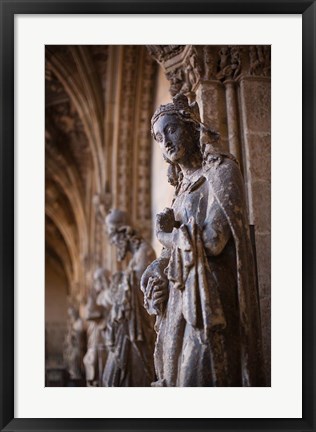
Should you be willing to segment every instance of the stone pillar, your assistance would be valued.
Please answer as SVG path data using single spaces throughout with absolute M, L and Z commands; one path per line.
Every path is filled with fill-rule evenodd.
M 242 165 L 240 137 L 239 124 L 238 105 L 237 96 L 235 86 L 236 85 L 234 80 L 227 80 L 224 82 L 226 90 L 226 103 L 227 117 L 228 137 L 229 149 L 230 153 L 234 155 L 240 163 L 241 167 Z
M 227 127 L 227 120 L 225 100 L 225 87 L 219 80 L 211 80 L 209 81 L 200 81 L 199 85 L 196 92 L 196 100 L 200 108 L 200 113 L 202 122 L 219 132 L 221 136 L 221 145 L 224 150 L 229 151 Z
M 271 108 L 270 78 L 262 76 L 245 76 L 240 81 L 240 102 L 242 126 L 242 134 L 244 146 L 244 169 L 249 209 L 250 223 L 255 226 L 255 233 L 257 257 L 259 290 L 264 350 L 266 369 L 268 376 L 270 370 L 271 330 L 270 318 L 271 308 L 271 294 L 270 290 L 271 282 L 271 172 L 271 120 L 270 116 Z

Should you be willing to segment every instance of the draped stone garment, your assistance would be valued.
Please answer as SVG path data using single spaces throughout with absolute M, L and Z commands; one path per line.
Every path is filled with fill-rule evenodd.
M 137 272 L 134 267 L 137 262 L 133 257 L 128 268 L 122 275 L 118 282 L 114 296 L 110 319 L 107 325 L 106 334 L 106 343 L 109 351 L 103 375 L 103 385 L 107 387 L 120 386 L 132 386 L 137 387 L 150 386 L 155 377 L 153 358 L 155 335 L 153 321 L 152 317 L 148 314 L 143 305 L 143 294 L 140 289 L 140 280 Z M 146 248 L 143 254 L 147 254 Z
M 241 174 L 237 163 L 229 157 L 222 156 L 205 165 L 190 182 L 183 182 L 172 206 L 180 228 L 173 230 L 173 245 L 171 249 L 164 249 L 162 255 L 152 266 L 163 270 L 169 281 L 169 298 L 165 309 L 157 318 L 156 324 L 157 336 L 155 352 L 155 364 L 157 376 L 156 386 L 264 386 L 262 359 L 260 324 L 254 265 L 249 235 Z

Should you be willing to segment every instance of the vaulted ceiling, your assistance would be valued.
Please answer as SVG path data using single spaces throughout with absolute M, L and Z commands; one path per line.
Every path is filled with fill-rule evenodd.
M 70 295 L 82 297 L 87 291 L 95 266 L 112 266 L 110 249 L 103 231 L 101 205 L 107 209 L 111 205 L 128 211 L 133 222 L 143 225 L 148 236 L 151 228 L 149 167 L 150 163 L 150 118 L 152 111 L 156 65 L 147 52 L 146 47 L 136 46 L 46 46 L 45 79 L 45 137 L 46 219 L 46 259 L 66 274 Z

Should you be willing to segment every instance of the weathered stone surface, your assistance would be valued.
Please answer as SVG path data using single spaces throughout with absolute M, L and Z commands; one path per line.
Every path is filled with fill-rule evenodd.
M 238 103 L 237 98 L 236 85 L 234 80 L 225 81 L 226 95 L 227 124 L 228 128 L 228 135 L 229 147 L 230 153 L 234 155 L 240 164 L 242 162 L 241 151 L 240 137 L 239 126 L 239 122 Z
M 257 267 L 259 283 L 259 292 L 260 298 L 264 297 L 269 298 L 271 294 L 271 234 L 264 234 L 256 233 L 256 241 L 257 263 Z
M 223 144 L 227 143 L 228 138 L 227 121 L 225 99 L 225 87 L 220 81 L 202 81 L 196 93 L 196 99 L 200 107 L 201 119 L 204 123 L 210 126 L 220 133 Z
M 257 134 L 247 133 L 247 168 L 252 180 L 265 180 L 269 182 L 271 181 L 271 138 L 270 134 Z
M 271 232 L 271 184 L 267 181 L 260 180 L 252 182 L 252 199 L 254 222 L 255 227 L 257 233 L 267 233 Z
M 176 189 L 172 206 L 156 216 L 156 235 L 164 248 L 160 257 L 149 265 L 142 277 L 142 288 L 145 298 L 145 305 L 149 313 L 157 315 L 156 325 L 157 335 L 155 354 L 155 366 L 157 379 L 153 386 L 264 386 L 259 305 L 256 289 L 255 271 L 249 235 L 241 174 L 235 158 L 231 155 L 218 150 L 209 142 L 200 142 L 201 123 L 196 103 L 189 105 L 185 95 L 177 95 L 170 104 L 159 106 L 152 119 L 152 131 L 169 166 L 168 174 L 170 182 Z M 213 130 L 210 136 L 215 140 L 216 134 Z
M 261 298 L 266 298 L 261 303 L 263 346 L 267 379 L 270 380 L 270 325 L 270 306 L 269 302 L 271 286 L 271 247 L 270 243 L 271 221 L 271 146 L 270 142 L 271 126 L 271 99 L 270 78 L 256 77 L 251 78 L 246 76 L 240 81 L 240 109 L 244 149 L 244 159 L 245 175 L 247 179 L 248 201 L 249 212 L 251 223 L 255 225 L 259 290 Z M 265 60 L 267 56 L 260 57 L 258 47 L 253 47 L 250 51 L 250 75 L 268 75 L 269 65 Z
M 270 297 L 267 297 L 260 300 L 261 312 L 261 317 L 263 340 L 263 348 L 264 356 L 265 370 L 267 385 L 271 385 L 271 301 Z
M 117 272 L 113 275 L 107 297 L 108 302 L 111 306 L 111 314 L 108 320 L 105 335 L 105 340 L 109 351 L 103 374 L 102 384 L 107 387 L 122 386 L 134 386 L 138 387 L 149 386 L 154 379 L 154 368 L 153 359 L 155 332 L 153 319 L 147 313 L 143 305 L 144 301 L 143 295 L 140 289 L 140 279 L 147 266 L 155 256 L 153 249 L 127 222 L 127 217 L 126 213 L 117 209 L 112 209 L 106 218 L 105 225 L 110 242 L 117 247 L 117 259 L 123 263 L 129 253 L 133 255 L 124 271 Z
M 248 77 L 241 80 L 240 85 L 241 101 L 241 105 L 243 113 L 243 124 L 245 132 L 263 132 L 270 133 L 271 129 L 271 93 L 270 78 L 252 78 Z

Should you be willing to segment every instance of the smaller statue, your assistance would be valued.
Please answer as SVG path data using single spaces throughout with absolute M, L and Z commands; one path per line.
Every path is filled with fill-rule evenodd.
M 235 79 L 239 77 L 241 72 L 241 63 L 240 52 L 239 48 L 234 47 L 234 48 L 231 49 L 231 62 L 232 78 Z
M 227 80 L 236 79 L 240 76 L 241 70 L 241 61 L 240 57 L 239 48 L 234 47 L 229 50 L 227 47 L 223 47 L 219 52 L 220 58 L 220 70 L 217 74 L 217 79 L 222 80 Z
M 213 54 L 210 46 L 205 46 L 204 49 L 205 70 L 205 74 L 204 79 L 207 80 L 212 80 L 216 79 L 217 67 L 217 65 Z
M 79 314 L 79 308 L 71 304 L 68 309 L 68 316 L 67 331 L 65 339 L 64 348 L 64 361 L 70 377 L 70 379 L 75 381 L 84 379 L 83 358 L 85 351 L 86 341 L 86 337 L 84 327 L 84 323 Z
M 87 386 L 97 386 L 101 385 L 102 374 L 106 359 L 106 351 L 104 337 L 109 310 L 109 304 L 106 308 L 98 299 L 108 287 L 104 268 L 99 268 L 94 272 L 93 281 L 93 286 L 88 296 L 85 311 L 87 326 L 87 351 L 83 359 L 83 364 L 84 362 Z
M 108 235 L 112 244 L 117 247 L 117 257 L 119 261 L 123 261 L 129 252 L 132 256 L 126 270 L 113 275 L 110 287 L 109 296 L 103 300 L 108 301 L 112 304 L 111 314 L 107 325 L 106 336 L 106 343 L 109 349 L 107 360 L 103 375 L 103 385 L 107 387 L 118 386 L 150 386 L 155 376 L 154 372 L 153 357 L 155 335 L 153 318 L 148 315 L 143 304 L 143 294 L 140 288 L 140 280 L 144 271 L 155 255 L 152 248 L 132 227 L 127 224 L 127 217 L 125 213 L 116 209 L 110 212 L 105 221 Z
M 263 55 L 264 59 L 263 66 L 263 75 L 266 76 L 270 76 L 271 74 L 271 48 L 268 46 L 264 46 L 263 49 Z
M 258 58 L 258 54 L 256 46 L 250 46 L 249 49 L 250 71 L 249 69 L 250 75 L 261 75 L 262 71 L 262 61 Z
M 183 85 L 184 87 L 185 76 L 185 72 L 180 68 L 167 72 L 166 77 L 170 83 L 170 94 L 173 96 L 182 91 Z
M 220 70 L 224 70 L 229 64 L 229 48 L 224 46 L 219 50 L 220 62 Z

